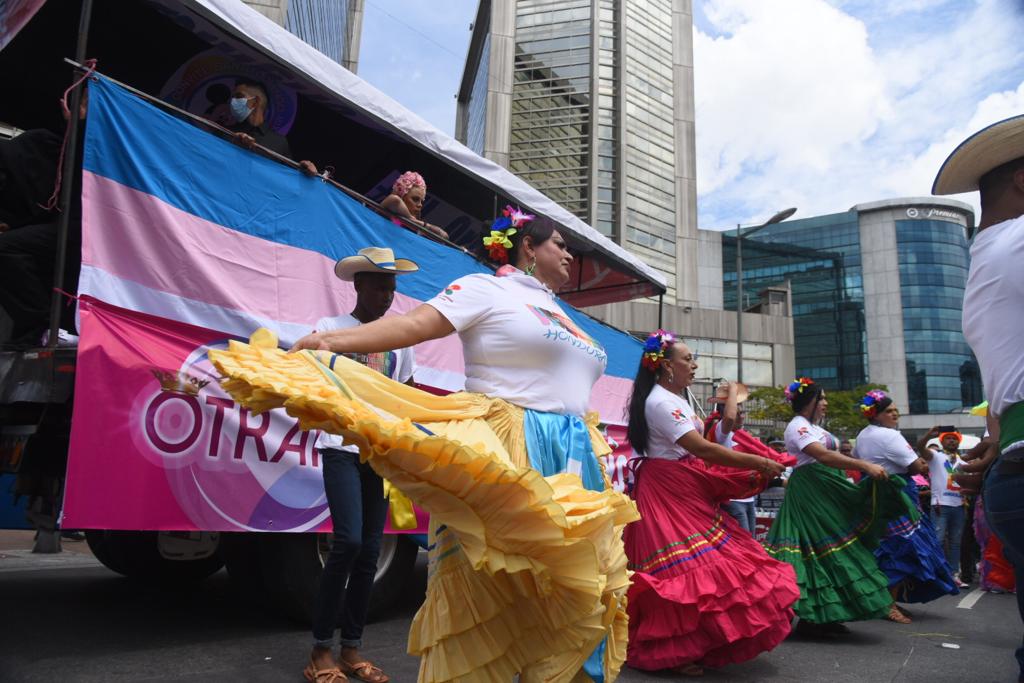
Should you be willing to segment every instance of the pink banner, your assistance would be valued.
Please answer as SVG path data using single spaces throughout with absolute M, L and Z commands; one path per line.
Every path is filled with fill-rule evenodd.
M 318 433 L 300 431 L 297 422 L 279 410 L 256 417 L 234 403 L 221 388 L 207 356 L 209 349 L 226 347 L 229 335 L 114 307 L 84 296 L 80 309 L 81 333 L 71 450 L 77 455 L 69 460 L 63 525 L 68 528 L 246 531 L 330 531 L 330 520 L 322 483 L 321 463 L 314 445 Z

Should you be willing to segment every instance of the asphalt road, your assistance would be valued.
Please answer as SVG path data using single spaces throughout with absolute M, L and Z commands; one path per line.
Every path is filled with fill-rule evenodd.
M 260 597 L 236 592 L 223 571 L 190 590 L 175 590 L 127 581 L 98 565 L 82 544 L 67 544 L 61 555 L 31 555 L 29 536 L 0 533 L 0 681 L 104 681 L 300 681 L 310 638 L 306 629 L 268 611 Z M 809 641 L 793 636 L 778 648 L 750 662 L 705 673 L 704 680 L 713 682 L 766 681 L 872 681 L 986 683 L 1016 681 L 1016 667 L 1011 653 L 1023 633 L 1013 596 L 969 592 L 913 608 L 915 623 L 903 626 L 881 621 L 852 624 L 853 633 L 839 641 Z M 404 653 L 408 625 L 422 595 L 426 569 L 422 565 L 399 607 L 367 627 L 365 654 L 389 673 L 396 683 L 416 680 L 417 660 Z M 648 674 L 626 668 L 619 680 L 628 683 L 672 680 L 673 676 Z

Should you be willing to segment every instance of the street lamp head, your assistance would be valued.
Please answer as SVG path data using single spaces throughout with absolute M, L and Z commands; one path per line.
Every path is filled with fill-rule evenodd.
M 763 224 L 765 225 L 769 225 L 781 222 L 787 219 L 796 213 L 797 209 L 794 206 L 789 208 L 785 209 L 778 212 Z

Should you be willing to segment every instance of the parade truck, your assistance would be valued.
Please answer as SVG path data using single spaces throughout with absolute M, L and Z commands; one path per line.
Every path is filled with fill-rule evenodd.
M 6 488 L 29 500 L 35 526 L 83 530 L 99 562 L 124 576 L 171 581 L 197 581 L 225 565 L 232 579 L 300 619 L 308 619 L 331 534 L 316 438 L 281 410 L 254 416 L 229 398 L 208 359 L 208 352 L 267 327 L 285 348 L 315 328 L 318 320 L 352 311 L 355 292 L 334 276 L 334 262 L 367 246 L 387 246 L 419 263 L 419 272 L 400 278 L 391 314 L 407 312 L 464 274 L 490 272 L 476 255 L 489 221 L 507 204 L 553 219 L 575 255 L 571 283 L 560 295 L 571 317 L 607 353 L 608 372 L 595 386 L 590 405 L 619 441 L 640 346 L 635 339 L 586 315 L 578 308 L 663 294 L 662 276 L 516 176 L 451 139 L 332 60 L 237 0 L 14 0 L 0 5 L 0 122 L 11 129 L 56 128 L 66 136 L 59 184 L 51 333 L 43 347 L 0 353 L 0 459 Z M 262 84 L 270 101 L 266 125 L 288 141 L 292 157 L 240 146 L 224 127 L 224 96 L 240 80 Z M 378 568 L 375 604 L 379 609 L 408 579 L 428 520 L 418 509 L 410 525 L 390 521 Z M 454 336 L 417 346 L 416 382 L 429 392 L 459 391 L 465 380 L 460 343 Z M 423 219 L 446 230 L 448 239 L 421 234 L 417 225 L 386 215 L 378 204 L 404 170 L 417 170 L 428 180 Z M 72 112 L 88 89 L 85 123 L 64 125 L 53 103 L 74 82 L 67 95 Z M 77 342 L 64 346 L 57 322 L 65 306 L 75 306 Z M 621 488 L 627 447 L 605 459 L 612 481 Z M 80 267 L 76 286 L 66 280 L 61 260 Z M 302 173 L 295 159 L 310 159 L 322 174 Z M 537 319 L 558 339 L 557 321 Z

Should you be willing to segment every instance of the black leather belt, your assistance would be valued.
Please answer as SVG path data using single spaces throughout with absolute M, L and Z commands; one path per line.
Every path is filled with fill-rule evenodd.
M 1005 475 L 1011 475 L 1024 474 L 1024 450 L 1020 449 L 1015 449 L 1012 453 L 1015 457 L 1010 459 L 1003 455 L 996 464 L 996 468 L 999 473 Z

